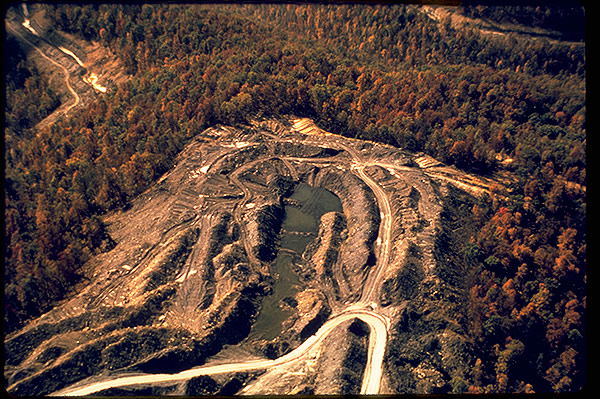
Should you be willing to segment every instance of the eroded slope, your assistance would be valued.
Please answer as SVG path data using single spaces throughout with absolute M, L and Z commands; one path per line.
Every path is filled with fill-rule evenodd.
M 5 370 L 9 391 L 18 394 L 48 394 L 68 387 L 66 393 L 101 381 L 109 385 L 116 377 L 141 373 L 175 373 L 203 364 L 214 365 L 257 360 L 248 370 L 266 371 L 236 380 L 237 389 L 249 393 L 352 393 L 363 389 L 380 391 L 380 373 L 383 369 L 383 392 L 403 389 L 396 372 L 400 367 L 411 381 L 431 376 L 432 383 L 408 384 L 414 392 L 431 392 L 435 387 L 444 390 L 448 379 L 463 377 L 470 359 L 461 331 L 460 283 L 446 276 L 452 267 L 440 252 L 437 238 L 444 229 L 442 214 L 446 197 L 452 194 L 449 184 L 468 186 L 475 178 L 386 145 L 349 139 L 324 132 L 307 119 L 269 120 L 238 128 L 219 126 L 203 131 L 180 154 L 174 168 L 134 201 L 129 209 L 106 217 L 115 248 L 88 261 L 84 269 L 90 283 L 77 295 L 5 339 L 7 358 Z M 287 312 L 276 338 L 262 339 L 253 322 L 260 316 L 261 306 L 281 279 L 274 266 L 284 251 L 289 254 L 298 282 L 288 296 L 276 304 Z M 341 209 L 320 214 L 316 230 L 289 227 L 288 215 L 308 204 L 292 195 L 301 184 L 329 191 L 340 199 Z M 174 378 L 169 393 L 219 391 L 217 380 L 192 378 L 185 373 Z M 383 319 L 394 361 L 374 361 L 385 349 L 386 336 L 374 346 L 375 326 L 349 321 L 360 315 Z M 280 240 L 294 234 L 305 237 L 306 246 L 280 246 Z M 112 385 L 112 391 L 95 390 L 108 394 L 131 384 L 130 380 Z M 318 336 L 316 344 L 298 353 L 303 343 Z M 431 359 L 432 349 L 442 354 L 440 362 Z M 473 193 L 489 192 L 484 181 Z M 262 359 L 280 359 L 289 353 L 286 362 L 270 362 Z M 215 375 L 234 376 L 226 367 Z M 427 349 L 415 353 L 415 341 Z

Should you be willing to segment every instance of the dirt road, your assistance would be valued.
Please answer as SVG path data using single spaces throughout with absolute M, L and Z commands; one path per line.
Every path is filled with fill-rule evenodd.
M 9 31 L 13 34 L 19 39 L 33 48 L 45 59 L 50 62 L 54 65 L 62 70 L 65 76 L 64 81 L 69 93 L 73 96 L 74 100 L 68 107 L 60 112 L 65 115 L 79 104 L 81 100 L 78 94 L 71 85 L 70 80 L 70 74 L 67 68 L 62 65 L 53 59 L 47 56 L 40 48 L 28 39 L 19 30 L 19 26 L 13 22 L 7 20 L 5 25 Z M 32 32 L 35 33 L 34 29 Z M 33 28 L 29 29 L 32 30 Z
M 375 394 L 379 392 L 382 370 L 383 359 L 387 338 L 388 320 L 383 316 L 375 312 L 360 308 L 355 306 L 351 311 L 341 313 L 327 321 L 318 331 L 301 345 L 291 352 L 275 360 L 255 360 L 201 367 L 190 369 L 174 374 L 147 374 L 130 376 L 92 383 L 76 387 L 72 387 L 54 393 L 49 396 L 78 396 L 89 395 L 106 389 L 133 385 L 180 381 L 203 375 L 211 375 L 238 372 L 242 372 L 279 367 L 299 360 L 319 344 L 336 328 L 341 324 L 350 320 L 357 318 L 368 324 L 370 328 L 370 335 L 367 366 L 365 370 L 364 377 L 361 389 L 361 394 Z

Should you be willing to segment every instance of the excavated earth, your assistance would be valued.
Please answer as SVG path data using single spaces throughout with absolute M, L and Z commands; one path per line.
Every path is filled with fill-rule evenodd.
M 467 175 L 426 156 L 375 143 L 346 138 L 324 132 L 307 119 L 257 120 L 248 126 L 216 126 L 200 133 L 179 155 L 173 168 L 125 210 L 105 216 L 115 248 L 95 257 L 83 267 L 89 283 L 69 299 L 5 339 L 5 377 L 10 394 L 46 395 L 76 384 L 82 385 L 119 376 L 146 373 L 174 373 L 205 364 L 226 364 L 251 359 L 275 359 L 299 346 L 332 316 L 363 298 L 390 320 L 381 393 L 406 392 L 447 392 L 452 379 L 465 377 L 471 360 L 469 345 L 464 336 L 464 296 L 459 267 L 444 250 L 454 230 L 443 224 L 459 197 L 466 204 L 484 193 L 491 193 L 492 180 Z M 335 394 L 358 393 L 367 357 L 369 327 L 357 319 L 341 324 L 305 357 L 284 366 L 250 372 L 196 377 L 181 381 L 113 388 L 96 393 L 100 395 L 211 394 Z M 263 338 L 255 325 L 264 305 L 283 278 L 273 268 L 284 252 L 292 258 L 288 272 L 296 276 L 293 290 L 276 304 L 285 316 L 274 339 Z M 289 214 L 307 205 L 293 196 L 301 184 L 339 198 L 340 209 L 319 214 L 314 229 L 289 229 Z M 281 242 L 292 234 L 303 235 L 307 244 L 298 250 L 282 247 Z M 390 207 L 382 207 L 384 196 Z

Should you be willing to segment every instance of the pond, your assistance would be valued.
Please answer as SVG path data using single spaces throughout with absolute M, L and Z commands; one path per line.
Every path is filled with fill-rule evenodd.
M 283 298 L 292 297 L 300 290 L 300 281 L 292 266 L 294 254 L 301 255 L 308 243 L 315 238 L 318 232 L 320 219 L 323 214 L 334 211 L 341 212 L 342 208 L 339 198 L 329 191 L 322 188 L 312 187 L 304 183 L 299 183 L 291 197 L 298 205 L 285 205 L 285 216 L 282 225 L 282 233 L 280 237 L 280 249 L 271 267 L 271 272 L 275 280 L 272 294 L 263 299 L 261 309 L 250 333 L 250 339 L 273 339 L 281 333 L 282 323 L 291 315 L 291 311 L 280 306 Z

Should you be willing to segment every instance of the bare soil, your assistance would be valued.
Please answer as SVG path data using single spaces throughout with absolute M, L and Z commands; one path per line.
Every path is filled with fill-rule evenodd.
M 276 358 L 300 345 L 333 315 L 362 300 L 370 300 L 370 308 L 391 320 L 389 354 L 394 359 L 385 362 L 384 391 L 397 391 L 406 386 L 414 392 L 440 392 L 448 389 L 448 379 L 462 376 L 469 365 L 468 345 L 461 336 L 463 320 L 455 316 L 460 309 L 460 281 L 448 277 L 459 265 L 446 261 L 438 243 L 445 219 L 440 216 L 449 196 L 502 195 L 502 183 L 469 175 L 430 159 L 385 145 L 351 139 L 321 131 L 311 120 L 288 119 L 257 121 L 251 126 L 216 126 L 199 134 L 178 156 L 175 167 L 132 203 L 130 209 L 105 216 L 115 247 L 91 260 L 83 267 L 90 283 L 68 300 L 5 339 L 7 358 L 5 374 L 11 394 L 46 395 L 75 383 L 81 384 L 133 373 L 173 373 L 204 364 L 241 361 L 250 358 Z M 285 300 L 291 314 L 280 337 L 268 342 L 247 338 L 264 297 L 270 293 L 277 277 L 270 266 L 278 249 L 284 204 L 293 186 L 302 183 L 329 190 L 340 198 L 343 210 L 322 215 L 319 230 L 295 264 L 302 285 L 296 295 Z M 362 327 L 348 323 L 347 327 L 339 326 L 323 342 L 300 359 L 249 378 L 238 378 L 227 388 L 244 393 L 356 393 L 362 377 L 368 338 Z M 188 389 L 198 391 L 223 389 L 223 383 L 203 379 Z M 178 385 L 163 392 L 185 393 L 186 385 Z

